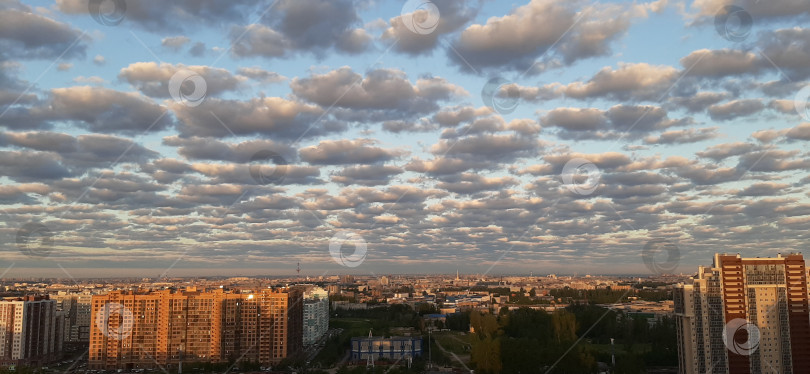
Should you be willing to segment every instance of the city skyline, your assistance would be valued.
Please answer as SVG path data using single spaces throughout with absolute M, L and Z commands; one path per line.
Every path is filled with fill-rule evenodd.
M 509 273 L 619 275 L 691 274 L 712 253 L 740 253 L 749 259 L 803 251 L 808 244 L 810 141 L 810 29 L 801 26 L 810 16 L 810 2 L 782 0 L 777 7 L 757 0 L 611 1 L 606 2 L 531 0 L 509 3 L 478 1 L 383 1 L 361 0 L 192 1 L 58 0 L 52 4 L 7 0 L 0 2 L 0 236 L 3 259 L 0 278 L 177 277 L 243 275 L 435 274 L 453 272 L 491 277 Z
M 282 370 L 286 372 L 310 368 L 321 373 L 362 372 L 371 367 L 422 372 L 434 363 L 441 367 L 494 373 L 531 372 L 647 372 L 650 368 L 661 372 L 696 373 L 801 372 L 809 358 L 804 354 L 810 341 L 808 270 L 802 254 L 789 253 L 772 257 L 744 257 L 739 254 L 715 253 L 710 264 L 697 267 L 697 275 L 661 275 L 637 279 L 624 276 L 506 276 L 483 279 L 459 273 L 433 276 L 332 276 L 315 279 L 230 277 L 101 280 L 69 283 L 4 281 L 0 288 L 5 296 L 0 300 L 3 364 L 38 367 L 55 372 L 94 372 L 101 369 L 137 373 L 145 370 L 231 372 Z

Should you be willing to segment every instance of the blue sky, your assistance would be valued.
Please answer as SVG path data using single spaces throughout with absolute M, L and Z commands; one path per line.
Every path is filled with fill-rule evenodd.
M 662 267 L 644 263 L 644 255 L 689 274 L 718 250 L 762 257 L 805 248 L 807 237 L 810 118 L 799 110 L 808 101 L 803 89 L 810 73 L 809 3 L 799 0 L 769 2 L 724 0 L 607 2 L 537 0 L 513 3 L 490 1 L 197 1 L 59 0 L 53 3 L 0 0 L 0 203 L 5 275 L 93 276 L 106 275 L 291 274 L 299 261 L 305 274 L 461 272 L 481 274 L 524 273 L 660 274 Z M 500 78 L 491 97 L 483 91 L 492 79 Z

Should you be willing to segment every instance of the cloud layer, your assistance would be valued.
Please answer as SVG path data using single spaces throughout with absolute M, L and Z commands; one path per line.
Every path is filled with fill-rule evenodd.
M 646 273 L 640 254 L 647 241 L 661 238 L 676 242 L 683 256 L 681 271 L 690 272 L 717 250 L 763 255 L 806 248 L 810 215 L 809 93 L 802 97 L 803 82 L 810 76 L 810 29 L 803 27 L 810 10 L 803 1 L 780 0 L 778 6 L 752 1 L 738 3 L 758 21 L 744 42 L 732 43 L 713 29 L 712 18 L 729 0 L 697 0 L 682 8 L 663 0 L 623 4 L 529 0 L 513 7 L 476 1 L 433 1 L 438 22 L 426 32 L 415 32 L 412 23 L 430 19 L 428 10 L 409 11 L 368 1 L 284 0 L 267 4 L 245 1 L 129 1 L 121 19 L 112 24 L 99 23 L 86 1 L 60 0 L 48 7 L 12 1 L 0 2 L 0 226 L 6 260 L 45 273 L 57 264 L 92 275 L 92 268 L 148 269 L 147 275 L 219 268 L 224 272 L 291 272 L 294 262 L 322 272 L 448 272 L 462 265 L 467 272 L 536 272 L 597 272 Z M 330 260 L 328 242 L 338 231 L 360 234 L 368 244 L 369 256 L 360 268 L 346 269 Z M 26 222 L 42 222 L 55 238 L 50 257 L 37 257 L 15 245 L 18 229 Z M 656 37 L 647 36 L 652 23 L 662 26 Z

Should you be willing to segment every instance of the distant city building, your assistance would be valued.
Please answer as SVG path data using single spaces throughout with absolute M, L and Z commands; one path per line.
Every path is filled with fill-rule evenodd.
M 367 336 L 369 337 L 355 337 L 351 339 L 351 359 L 354 361 L 364 361 L 368 360 L 371 354 L 373 360 L 382 359 L 395 360 L 419 357 L 422 355 L 422 337 L 388 337 L 390 338 Z
M 355 277 L 351 275 L 342 275 L 340 278 L 340 282 L 343 284 L 354 284 L 355 282 Z
M 674 293 L 674 308 L 676 319 L 680 373 L 797 373 L 810 371 L 810 316 L 808 312 L 808 295 L 805 263 L 802 254 L 779 255 L 775 258 L 743 258 L 739 255 L 715 254 L 713 267 L 709 268 L 701 266 L 692 284 L 679 284 Z
M 27 296 L 19 299 L 8 299 L 0 301 L 0 363 L 4 366 L 16 365 L 39 366 L 60 358 L 62 346 L 61 325 L 61 313 L 57 311 L 55 300 L 49 300 L 48 297 Z
M 58 310 L 62 311 L 63 325 L 62 335 L 64 342 L 88 342 L 90 333 L 92 302 L 92 295 L 88 293 L 82 294 L 74 294 L 63 292 L 59 292 L 58 294 L 49 296 L 51 299 L 56 301 Z
M 326 334 L 329 328 L 329 295 L 327 291 L 320 287 L 314 286 L 304 286 L 303 335 L 303 345 L 313 345 L 322 337 Z
M 265 289 L 255 293 L 226 292 L 221 289 L 201 292 L 192 287 L 176 293 L 169 290 L 151 292 L 112 292 L 106 295 L 93 295 L 93 309 L 88 368 L 93 369 L 129 369 L 171 367 L 183 362 L 204 362 L 217 363 L 241 360 L 270 365 L 300 351 L 302 347 L 303 300 L 301 290 L 296 288 Z

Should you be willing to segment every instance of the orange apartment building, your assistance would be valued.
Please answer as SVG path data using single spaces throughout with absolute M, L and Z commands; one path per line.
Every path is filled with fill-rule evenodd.
M 199 362 L 222 363 L 241 361 L 257 362 L 266 365 L 271 365 L 302 350 L 303 307 L 302 290 L 295 288 L 268 289 L 253 293 L 226 292 L 221 289 L 200 292 L 193 287 L 183 291 L 113 292 L 106 295 L 94 295 L 92 301 L 92 319 L 88 368 L 93 369 L 125 369 L 167 367 L 175 367 L 181 362 Z
M 810 309 L 808 302 L 807 274 L 803 255 L 796 253 L 769 258 L 746 258 L 739 255 L 715 254 L 712 267 L 699 267 L 698 273 L 691 284 L 680 284 L 674 291 L 675 318 L 679 352 L 679 373 L 810 373 Z M 736 335 L 739 325 L 732 324 L 737 320 L 745 321 L 753 333 L 746 329 L 744 333 Z

